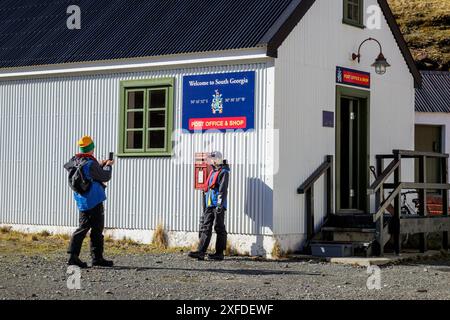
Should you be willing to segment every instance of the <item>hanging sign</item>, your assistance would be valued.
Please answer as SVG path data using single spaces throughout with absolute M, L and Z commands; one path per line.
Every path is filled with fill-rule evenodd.
M 182 128 L 191 132 L 195 131 L 218 130 L 222 131 L 239 129 L 244 130 L 254 129 L 255 86 L 255 71 L 251 72 L 224 73 L 216 74 L 184 76 L 183 80 L 183 107 Z
M 370 73 L 360 71 L 346 68 L 337 66 L 336 71 L 336 83 L 366 88 L 370 88 L 371 82 Z

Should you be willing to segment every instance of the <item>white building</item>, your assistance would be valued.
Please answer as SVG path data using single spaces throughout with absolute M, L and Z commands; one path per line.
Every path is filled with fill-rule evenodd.
M 450 140 L 448 131 L 450 127 L 450 72 L 436 71 L 422 71 L 423 85 L 416 90 L 416 130 L 415 134 L 416 140 L 416 149 L 422 151 L 449 153 L 450 149 Z
M 330 155 L 334 156 L 335 190 L 332 212 L 367 212 L 374 209 L 366 193 L 370 182 L 369 165 L 375 165 L 375 155 L 390 153 L 395 149 L 414 150 L 414 91 L 421 79 L 386 0 L 244 0 L 237 2 L 214 0 L 182 1 L 79 1 L 81 29 L 69 29 L 65 21 L 79 18 L 66 13 L 65 3 L 31 5 L 8 2 L 0 4 L 0 32 L 0 204 L 0 224 L 12 225 L 18 230 L 68 232 L 77 225 L 77 213 L 62 165 L 76 152 L 76 140 L 87 133 L 96 141 L 99 158 L 114 150 L 118 156 L 106 204 L 106 223 L 112 235 L 148 242 L 158 224 L 163 224 L 171 245 L 189 245 L 196 241 L 201 210 L 200 193 L 194 190 L 194 153 L 222 150 L 232 167 L 227 224 L 231 244 L 243 253 L 270 254 L 277 240 L 283 250 L 295 251 L 301 248 L 306 238 L 305 197 L 296 193 L 298 186 Z M 379 76 L 371 66 L 381 50 L 373 40 L 362 45 L 360 63 L 351 59 L 360 44 L 369 37 L 377 38 L 390 65 L 386 74 Z M 243 130 L 234 132 L 196 133 L 178 131 L 200 122 L 221 129 L 220 122 L 224 118 L 238 121 L 222 125 Z M 321 178 L 315 188 L 315 226 L 319 227 L 326 213 L 324 183 Z M 212 114 L 210 100 L 217 88 L 223 95 L 223 114 Z M 189 162 L 178 161 L 181 153 Z
M 416 99 L 415 106 L 416 110 L 415 141 L 415 149 L 419 151 L 428 152 L 450 153 L 450 147 L 449 131 L 450 125 L 450 72 L 436 71 L 421 71 L 423 83 L 421 87 L 416 89 Z M 442 169 L 439 164 L 435 159 L 427 159 L 427 177 L 429 182 L 434 183 L 440 183 L 440 177 L 442 173 Z M 438 214 L 442 211 L 440 195 L 435 192 L 430 192 L 428 202 L 428 208 L 429 212 Z

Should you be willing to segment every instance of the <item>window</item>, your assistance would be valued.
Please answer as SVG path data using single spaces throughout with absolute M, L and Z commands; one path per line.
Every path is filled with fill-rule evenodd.
M 120 95 L 121 93 L 120 120 L 119 155 L 136 157 L 141 156 L 170 156 L 172 149 L 172 141 L 171 137 L 173 122 L 173 86 L 174 82 L 172 78 L 165 79 L 134 81 L 125 81 L 121 82 Z
M 344 8 L 344 13 L 343 22 L 346 24 L 352 25 L 358 27 L 364 28 L 363 17 L 364 19 L 364 1 L 362 0 L 343 0 Z

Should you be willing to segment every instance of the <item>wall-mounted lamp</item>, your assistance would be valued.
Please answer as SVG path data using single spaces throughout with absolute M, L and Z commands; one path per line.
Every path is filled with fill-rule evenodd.
M 352 60 L 357 60 L 359 64 L 360 63 L 361 55 L 360 51 L 363 44 L 369 41 L 373 41 L 377 42 L 380 48 L 380 53 L 373 64 L 370 66 L 375 67 L 376 74 L 382 75 L 386 73 L 387 69 L 387 68 L 391 66 L 387 61 L 382 52 L 382 48 L 381 43 L 377 40 L 373 38 L 368 38 L 361 43 L 358 49 L 358 53 L 357 54 L 353 53 L 352 56 Z

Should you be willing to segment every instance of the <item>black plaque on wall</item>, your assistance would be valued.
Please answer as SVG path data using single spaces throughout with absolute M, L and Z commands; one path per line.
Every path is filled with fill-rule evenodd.
M 323 127 L 332 128 L 334 128 L 334 112 L 327 111 L 323 111 Z

